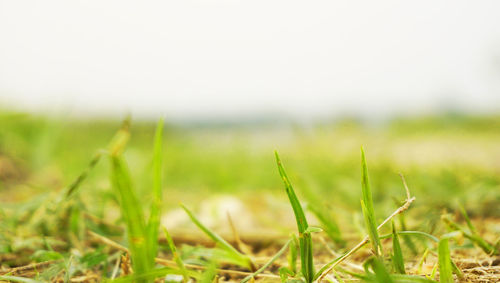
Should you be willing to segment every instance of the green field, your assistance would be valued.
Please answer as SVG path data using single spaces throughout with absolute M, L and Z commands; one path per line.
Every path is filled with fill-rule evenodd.
M 467 260 L 498 262 L 500 226 L 500 116 L 475 116 L 451 113 L 439 116 L 395 118 L 384 122 L 373 122 L 355 119 L 341 119 L 304 125 L 286 121 L 243 123 L 164 123 L 162 135 L 155 136 L 156 122 L 131 120 L 130 128 L 123 128 L 121 120 L 38 115 L 1 111 L 0 116 L 0 261 L 0 280 L 27 280 L 66 282 L 116 280 L 148 282 L 156 278 L 181 281 L 191 278 L 201 282 L 240 281 L 273 258 L 273 263 L 255 280 L 274 281 L 296 279 L 308 282 L 319 278 L 314 274 L 327 263 L 347 252 L 369 234 L 370 243 L 336 266 L 327 278 L 340 282 L 358 279 L 373 282 L 418 282 L 464 278 L 472 282 L 490 278 L 500 278 L 498 263 L 482 277 L 465 269 Z M 406 194 L 399 172 L 405 177 L 412 196 L 416 198 L 409 209 L 394 218 L 396 231 L 417 231 L 425 236 L 399 233 L 403 268 L 397 266 L 401 261 L 390 221 L 378 231 L 373 229 L 404 203 Z M 273 154 L 277 150 L 300 204 L 288 197 Z M 107 243 L 106 238 L 129 248 L 133 272 L 117 265 L 125 251 Z M 361 145 L 365 151 L 371 190 L 362 189 Z M 311 226 L 323 228 L 321 232 L 299 228 L 298 241 L 290 240 L 290 233 L 297 233 L 296 219 L 301 224 L 305 216 Z M 165 239 L 163 227 L 167 228 L 174 240 L 179 257 L 173 257 Z M 227 217 L 227 211 L 245 244 L 238 244 Z M 14 268 L 41 263 L 38 268 L 19 271 Z M 191 220 L 181 207 L 180 202 L 193 213 Z M 439 245 L 428 239 L 430 234 L 440 240 Z M 154 256 L 171 261 L 154 263 Z M 307 254 L 309 236 L 312 249 L 310 258 Z M 91 160 L 98 161 L 93 169 L 88 167 Z M 288 248 L 273 257 L 285 243 Z M 426 261 L 419 267 L 419 261 L 425 253 Z M 297 207 L 303 208 L 305 215 L 297 214 Z M 360 202 L 361 198 L 366 208 L 363 214 Z M 381 242 L 380 253 L 375 244 Z M 467 215 L 473 220 L 467 225 Z

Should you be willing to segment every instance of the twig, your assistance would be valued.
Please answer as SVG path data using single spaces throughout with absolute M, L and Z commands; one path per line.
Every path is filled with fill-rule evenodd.
M 88 234 L 93 237 L 100 242 L 118 250 L 120 250 L 129 253 L 129 250 L 125 247 L 115 242 L 110 239 L 91 231 L 88 231 Z M 238 271 L 225 269 L 216 269 L 217 273 L 245 276 L 252 274 L 251 272 Z M 173 261 L 161 258 L 156 257 L 155 262 L 162 265 L 172 267 L 177 267 L 177 264 Z M 204 266 L 189 264 L 185 264 L 186 267 L 192 269 L 204 270 L 207 268 Z M 259 274 L 255 277 L 279 278 L 279 276 L 271 274 Z
M 1 271 L 1 275 L 9 274 L 14 275 L 19 274 L 26 271 L 35 270 L 39 268 L 43 268 L 52 264 L 59 262 L 63 260 L 50 260 L 52 261 L 47 261 L 43 262 L 35 263 L 19 267 L 17 267 L 5 270 L 6 271 Z
M 379 230 L 394 217 L 399 214 L 407 210 L 411 204 L 415 199 L 415 197 L 411 197 L 410 193 L 405 180 L 402 174 L 399 174 L 402 179 L 406 192 L 406 199 L 404 204 L 396 210 L 379 225 L 378 224 L 377 230 Z M 331 266 L 327 269 L 319 276 L 317 281 L 319 282 L 336 266 L 342 262 L 357 251 L 362 247 L 369 242 L 369 236 L 365 236 L 363 240 L 359 243 L 347 253 L 334 262 L 333 262 Z

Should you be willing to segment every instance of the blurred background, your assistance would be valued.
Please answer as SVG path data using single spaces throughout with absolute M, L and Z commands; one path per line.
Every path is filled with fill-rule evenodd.
M 0 1 L 0 200 L 13 206 L 19 202 L 34 206 L 42 197 L 65 187 L 83 171 L 94 154 L 106 146 L 126 115 L 132 115 L 132 138 L 126 154 L 135 183 L 146 203 L 150 201 L 151 165 L 154 124 L 161 117 L 165 117 L 165 173 L 167 223 L 177 223 L 176 206 L 181 201 L 198 208 L 204 215 L 212 213 L 224 219 L 226 209 L 247 223 L 276 226 L 262 211 L 263 207 L 285 214 L 293 222 L 274 160 L 273 150 L 278 149 L 293 181 L 305 203 L 320 201 L 348 225 L 359 220 L 360 177 L 359 147 L 365 145 L 379 216 L 388 215 L 405 195 L 397 172 L 405 174 L 422 210 L 437 217 L 425 221 L 436 222 L 442 209 L 454 209 L 459 201 L 478 217 L 500 217 L 500 2 L 434 1 L 403 2 L 399 1 L 228 1 L 215 1 L 149 1 L 141 3 L 122 1 Z M 82 186 L 81 203 L 93 214 L 112 220 L 116 200 L 108 182 L 108 163 L 100 163 Z M 428 230 L 434 227 L 426 222 L 419 224 Z
M 354 115 L 370 119 L 391 117 L 396 114 L 424 114 L 455 110 L 478 113 L 493 112 L 499 110 L 500 74 L 500 2 L 486 0 L 471 6 L 467 1 L 402 3 L 398 1 L 378 1 L 374 3 L 359 1 L 316 1 L 307 4 L 302 1 L 223 1 L 150 1 L 141 4 L 125 1 L 2 1 L 0 8 L 0 90 L 2 105 L 33 111 L 61 111 L 67 114 L 117 116 L 129 111 L 136 117 L 155 118 L 162 116 L 183 121 L 234 120 L 284 117 L 303 120 Z

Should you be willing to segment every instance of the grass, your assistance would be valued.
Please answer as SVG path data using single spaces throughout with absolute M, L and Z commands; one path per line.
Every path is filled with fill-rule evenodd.
M 112 166 L 111 175 L 112 183 L 120 199 L 120 204 L 121 212 L 127 227 L 128 242 L 130 246 L 132 265 L 138 282 L 151 282 L 150 278 L 142 275 L 150 273 L 154 268 L 158 245 L 158 234 L 160 223 L 160 212 L 162 196 L 161 174 L 162 154 L 161 155 L 163 122 L 161 120 L 157 126 L 154 149 L 153 168 L 153 201 L 151 205 L 149 221 L 147 221 L 142 210 L 142 206 L 135 192 L 132 187 L 132 182 L 126 164 L 121 155 L 126 142 L 120 142 L 126 140 L 128 127 L 124 127 L 118 132 L 116 146 L 110 149 L 110 158 Z
M 356 278 L 371 282 L 432 282 L 438 271 L 440 282 L 453 282 L 453 275 L 470 278 L 470 273 L 460 272 L 456 263 L 464 253 L 483 250 L 483 257 L 490 258 L 498 253 L 498 246 L 487 228 L 473 226 L 487 218 L 497 220 L 500 182 L 488 158 L 495 155 L 500 135 L 478 124 L 477 120 L 452 125 L 460 129 L 457 135 L 448 126 L 436 129 L 434 124 L 428 129 L 421 123 L 400 121 L 385 128 L 374 130 L 351 124 L 321 125 L 306 134 L 296 127 L 292 140 L 287 134 L 271 138 L 276 129 L 255 134 L 254 129 L 190 128 L 158 123 L 155 131 L 149 123 L 131 125 L 127 120 L 108 144 L 113 127 L 105 122 L 92 127 L 80 122 L 57 123 L 53 129 L 51 120 L 25 118 L 7 119 L 0 116 L 3 126 L 0 130 L 0 226 L 0 275 L 5 280 L 31 282 L 98 276 L 100 281 L 149 282 L 166 276 L 177 281 L 250 280 L 298 280 L 310 282 L 320 279 L 342 282 Z M 201 237 L 193 230 L 179 230 L 170 216 L 180 202 L 188 203 L 196 211 L 206 212 L 205 205 L 214 195 L 236 195 L 249 210 L 237 210 L 231 214 L 239 225 L 243 243 L 230 244 L 224 231 L 229 226 L 225 219 L 203 224 L 193 212 L 183 206 L 190 220 L 215 243 L 217 247 L 203 247 Z M 413 199 L 408 195 L 399 209 L 393 210 L 394 198 L 399 198 L 402 187 L 395 172 L 403 170 L 418 201 L 407 210 Z M 470 160 L 453 161 L 440 144 L 461 146 L 464 152 L 473 147 L 478 148 Z M 439 211 L 453 211 L 455 201 L 464 202 L 473 217 L 460 207 L 464 225 L 446 215 L 441 222 Z M 286 172 L 277 153 L 278 174 L 273 166 L 271 146 L 282 145 L 290 171 Z M 369 179 L 365 151 L 361 149 L 361 166 L 357 161 L 360 149 L 354 143 L 367 140 L 371 161 Z M 122 253 L 130 253 L 133 274 L 125 275 L 120 266 Z M 366 236 L 356 234 L 355 214 L 359 215 L 359 198 Z M 430 139 L 429 160 L 419 160 L 424 154 L 411 157 L 411 152 L 421 152 Z M 159 234 L 160 225 L 165 223 L 173 230 L 165 231 L 164 239 Z M 287 237 L 294 221 L 299 236 Z M 292 207 L 289 215 L 284 204 L 285 197 Z M 268 241 L 266 232 L 280 234 Z M 75 140 L 76 133 L 93 133 Z M 266 142 L 257 146 L 255 141 L 266 137 Z M 53 264 L 36 266 L 48 260 L 55 260 Z M 455 239 L 460 234 L 466 238 L 465 243 Z M 408 127 L 421 130 L 419 134 L 408 131 Z M 434 271 L 425 269 L 426 264 L 435 265 Z M 431 158 L 439 154 L 444 164 Z M 111 167 L 100 161 L 109 158 Z M 260 227 L 252 222 L 269 223 Z M 252 231 L 259 235 L 248 239 Z M 101 235 L 94 238 L 89 230 Z M 253 247 L 242 252 L 241 246 Z M 54 182 L 49 176 L 60 176 Z M 314 190 L 308 187 L 314 179 Z M 364 265 L 363 272 L 355 268 Z M 256 217 L 245 223 L 248 216 Z M 300 254 L 300 268 L 296 267 Z M 107 144 L 105 151 L 98 149 Z M 37 133 L 42 128 L 48 132 Z
M 363 148 L 361 148 L 362 188 L 362 196 L 361 205 L 366 227 L 369 235 L 373 251 L 376 256 L 382 256 L 382 251 L 376 222 L 371 190 L 369 181 L 368 177 L 368 173 L 365 155 Z
M 438 252 L 439 254 L 439 268 L 440 282 L 443 283 L 453 283 L 454 281 L 453 277 L 452 276 L 452 268 L 450 255 L 449 244 L 449 240 L 446 238 L 439 240 Z
M 295 215 L 299 236 L 299 244 L 301 263 L 301 270 L 306 282 L 312 282 L 314 278 L 314 268 L 312 247 L 311 228 L 313 228 L 309 226 L 302 207 L 298 199 L 286 173 L 284 169 L 278 154 L 275 150 L 275 155 L 279 173 L 284 183 L 287 195 Z
M 183 205 L 180 205 L 188 215 L 192 222 L 209 237 L 220 247 L 228 253 L 218 256 L 223 260 L 229 260 L 232 262 L 236 263 L 241 266 L 246 267 L 253 271 L 255 268 L 253 263 L 250 257 L 241 253 L 235 248 L 220 236 L 216 233 L 202 224 L 188 208 Z

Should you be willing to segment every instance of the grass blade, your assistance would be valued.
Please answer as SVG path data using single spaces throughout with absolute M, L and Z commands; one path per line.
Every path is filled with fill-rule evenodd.
M 217 264 L 214 262 L 210 262 L 207 267 L 205 271 L 201 274 L 201 277 L 199 281 L 201 283 L 209 283 L 218 282 L 217 277 L 218 279 L 217 268 Z
M 475 227 L 472 223 L 468 215 L 468 214 L 465 209 L 462 205 L 459 205 L 459 208 L 466 222 L 469 229 L 472 234 L 476 234 L 477 236 L 477 231 Z
M 306 218 L 302 207 L 297 197 L 286 173 L 283 167 L 277 151 L 275 151 L 275 155 L 279 172 L 282 179 L 285 185 L 286 192 L 288 196 L 290 202 L 295 215 L 298 229 L 299 233 L 299 242 L 301 258 L 301 267 L 302 273 L 308 283 L 314 281 L 314 269 L 312 253 L 312 241 L 310 233 L 306 232 L 308 228 L 308 223 Z
M 442 219 L 448 227 L 450 227 L 452 230 L 459 231 L 467 238 L 482 249 L 483 251 L 489 255 L 499 255 L 500 253 L 500 249 L 491 244 L 487 241 L 477 234 L 467 231 L 459 225 L 452 220 L 449 215 L 442 215 Z
M 188 215 L 193 223 L 215 242 L 223 249 L 225 250 L 241 262 L 246 262 L 245 266 L 251 270 L 255 270 L 254 266 L 251 260 L 248 256 L 241 253 L 221 237 L 217 234 L 202 224 L 194 215 L 188 208 L 181 204 L 181 206 L 185 211 Z
M 158 245 L 158 238 L 161 214 L 162 194 L 162 141 L 163 121 L 161 118 L 156 129 L 154 146 L 153 165 L 153 199 L 150 210 L 150 216 L 147 228 L 147 237 L 149 245 L 149 252 L 150 264 L 154 267 L 154 258 L 156 257 Z
M 380 261 L 378 257 L 373 257 L 368 260 L 368 262 L 372 267 L 373 270 L 375 274 L 375 282 L 382 283 L 389 283 L 394 282 L 391 277 L 389 273 L 386 269 L 382 261 Z
M 286 243 L 271 259 L 260 268 L 258 270 L 244 278 L 241 282 L 242 283 L 244 283 L 255 277 L 257 275 L 264 271 L 266 269 L 284 253 L 288 247 L 289 244 L 295 240 L 293 239 L 288 240 Z
M 177 251 L 176 247 L 172 238 L 167 229 L 164 226 L 164 232 L 169 248 L 172 253 L 174 260 L 176 263 L 183 276 L 184 280 L 184 282 L 188 282 L 189 278 L 187 270 L 184 264 Z
M 127 227 L 128 240 L 130 247 L 133 269 L 139 275 L 149 271 L 151 264 L 145 232 L 144 214 L 140 203 L 137 198 L 132 186 L 129 174 L 125 164 L 121 157 L 117 156 L 111 156 L 112 171 L 111 180 L 113 185 L 119 196 L 121 213 L 125 220 Z
M 439 241 L 438 250 L 439 272 L 440 282 L 445 283 L 453 283 L 454 281 L 452 275 L 452 267 L 449 246 L 449 240 L 446 238 Z
M 362 178 L 362 200 L 361 204 L 365 221 L 372 246 L 374 252 L 376 256 L 380 256 L 382 254 L 380 241 L 376 223 L 373 202 L 372 198 L 372 194 L 369 182 L 368 173 L 365 155 L 363 148 L 361 146 L 361 162 L 362 168 L 361 172 Z
M 398 235 L 395 226 L 394 221 L 392 221 L 392 230 L 393 254 L 392 258 L 394 267 L 396 272 L 401 274 L 405 274 L 405 268 L 404 261 L 400 244 Z

